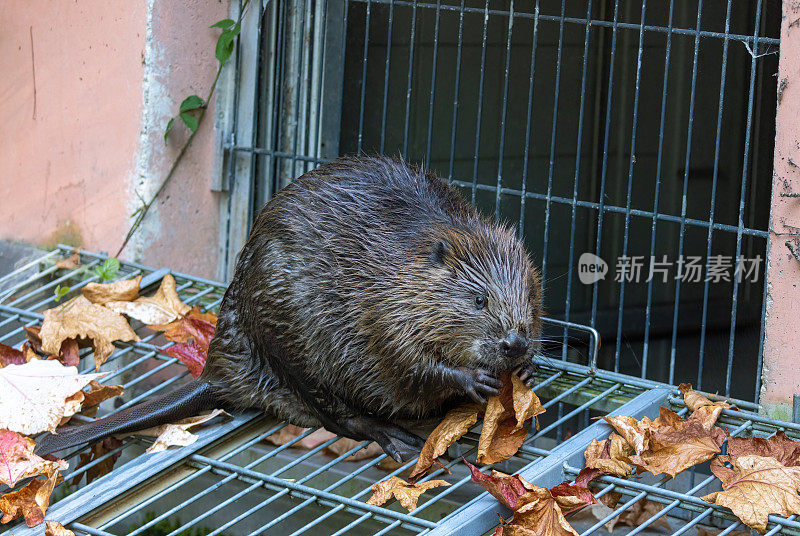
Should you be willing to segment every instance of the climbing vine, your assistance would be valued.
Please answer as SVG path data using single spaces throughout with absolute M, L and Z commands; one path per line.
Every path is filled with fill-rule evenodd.
M 139 227 L 153 204 L 169 182 L 191 143 L 205 116 L 209 102 L 214 93 L 215 89 L 223 68 L 233 53 L 236 38 L 239 34 L 241 29 L 241 21 L 250 0 L 245 0 L 242 5 L 238 21 L 230 19 L 224 19 L 212 24 L 209 28 L 219 28 L 221 32 L 216 43 L 215 56 L 218 61 L 218 66 L 216 74 L 205 99 L 197 95 L 191 95 L 183 99 L 179 107 L 178 114 L 170 119 L 166 125 L 163 138 L 166 145 L 169 133 L 177 123 L 176 119 L 180 120 L 190 133 L 169 169 L 164 179 L 149 200 L 145 200 L 140 196 L 141 205 L 131 215 L 134 219 L 116 255 L 119 256 Z

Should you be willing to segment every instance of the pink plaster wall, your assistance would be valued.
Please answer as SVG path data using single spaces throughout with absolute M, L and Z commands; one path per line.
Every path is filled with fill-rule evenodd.
M 130 3 L 123 12 L 117 4 L 101 2 L 48 2 L 40 1 L 3 1 L 3 30 L 0 34 L 0 171 L 0 238 L 18 240 L 39 244 L 70 240 L 97 250 L 115 250 L 126 225 L 126 184 L 138 143 L 141 108 L 142 48 L 145 38 L 145 7 L 143 2 Z M 32 62 L 31 33 L 35 61 Z
M 761 401 L 763 411 L 773 417 L 790 419 L 792 395 L 800 391 L 800 331 L 797 326 L 800 315 L 800 262 L 795 258 L 786 242 L 800 255 L 800 198 L 781 196 L 781 193 L 800 192 L 800 104 L 800 55 L 793 53 L 781 53 L 778 77 L 779 96 L 776 119 L 776 132 L 771 219 L 767 273 L 768 292 L 766 313 L 762 396 Z M 800 51 L 800 6 L 795 0 L 784 0 L 781 34 L 781 51 Z
M 67 242 L 92 250 L 115 253 L 121 244 L 137 202 L 135 191 L 146 194 L 158 188 L 187 134 L 180 125 L 164 146 L 163 129 L 183 98 L 195 92 L 205 98 L 217 68 L 214 48 L 219 31 L 207 27 L 228 15 L 228 0 L 139 1 L 122 4 L 84 0 L 51 3 L 40 0 L 7 0 L 1 3 L 4 25 L 0 40 L 0 135 L 0 238 L 44 245 Z M 216 195 L 210 191 L 213 145 L 213 112 L 212 108 L 181 165 L 135 239 L 120 256 L 209 277 L 215 273 L 219 212 Z M 32 27 L 34 62 L 32 67 L 30 31 Z M 36 107 L 34 115 L 34 70 Z

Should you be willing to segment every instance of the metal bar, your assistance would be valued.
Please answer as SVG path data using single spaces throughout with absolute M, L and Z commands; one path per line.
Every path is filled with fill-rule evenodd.
M 107 503 L 147 479 L 169 469 L 195 452 L 254 420 L 259 415 L 253 412 L 234 417 L 231 421 L 206 428 L 197 433 L 198 437 L 196 442 L 188 446 L 140 456 L 82 488 L 80 493 L 74 493 L 48 509 L 47 517 L 64 525 L 92 512 L 98 507 Z M 14 532 L 19 536 L 40 536 L 42 527 L 22 527 Z
M 780 45 L 780 39 L 761 36 L 757 37 L 744 34 L 731 34 L 730 38 L 747 43 L 754 43 L 774 45 Z M 645 32 L 670 33 L 679 35 L 696 36 L 696 30 L 687 28 L 670 28 L 654 25 L 644 25 Z M 593 18 L 589 22 L 592 26 L 601 27 L 617 27 L 621 29 L 639 31 L 640 25 L 635 23 L 615 22 Z M 585 25 L 587 20 L 583 18 L 542 14 L 538 16 L 541 20 L 557 22 L 563 21 L 567 23 Z M 434 10 L 435 4 L 413 0 L 369 0 L 376 3 L 388 3 L 393 1 L 398 5 L 415 6 Z M 724 39 L 725 33 L 703 30 L 699 32 L 699 37 Z M 462 10 L 467 13 L 487 14 L 483 8 L 466 7 Z M 525 19 L 534 19 L 536 15 L 524 12 L 515 12 L 515 17 Z M 488 15 L 508 16 L 507 10 L 489 9 Z M 461 11 L 462 7 L 443 5 L 442 10 Z M 368 0 L 350 0 L 350 1 L 364 3 Z
M 485 74 L 488 24 L 489 20 L 489 0 L 486 0 L 484 6 L 484 12 L 481 56 L 479 86 L 477 100 L 476 123 L 473 164 L 473 173 L 471 189 L 471 202 L 475 206 L 478 180 L 478 169 L 480 140 L 482 119 L 483 100 L 485 81 Z
M 415 41 L 417 4 L 413 2 L 412 8 L 410 32 L 409 53 L 406 94 L 405 107 L 405 114 L 403 134 L 403 147 L 402 154 L 404 158 L 408 158 L 409 122 L 410 124 L 410 111 L 412 88 L 412 79 L 414 55 L 414 49 Z

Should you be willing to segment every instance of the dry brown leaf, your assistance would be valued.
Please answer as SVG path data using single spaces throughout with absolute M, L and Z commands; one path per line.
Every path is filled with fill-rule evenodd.
M 45 521 L 46 527 L 45 532 L 45 536 L 75 536 L 74 532 L 65 528 L 59 523 L 55 521 Z
M 648 449 L 639 454 L 630 456 L 630 461 L 640 469 L 646 470 L 656 475 L 665 473 L 674 478 L 677 474 L 690 467 L 708 460 L 718 454 L 726 436 L 725 432 L 716 426 L 708 430 L 702 421 L 694 418 L 682 419 L 669 409 L 661 407 L 658 419 L 653 423 L 659 425 L 646 431 Z
M 337 436 L 321 427 L 308 435 L 292 444 L 291 448 L 298 448 L 311 449 Z M 310 429 L 290 424 L 287 425 L 265 439 L 274 445 L 280 446 L 289 442 Z
M 512 385 L 512 402 L 516 419 L 516 424 L 512 433 L 522 429 L 526 421 L 539 415 L 545 412 L 545 408 L 542 405 L 538 397 L 533 390 L 525 385 L 516 374 L 511 374 L 510 378 Z
M 82 404 L 82 414 L 87 416 L 94 417 L 97 411 L 97 405 L 106 400 L 123 394 L 123 387 L 119 385 L 103 385 L 95 380 L 90 382 L 89 391 L 84 391 L 84 400 Z
M 502 522 L 496 533 L 505 536 L 579 536 L 567 521 L 556 501 L 547 489 L 533 486 L 533 488 L 529 493 L 528 499 L 515 512 L 513 518 L 510 523 Z
M 648 445 L 648 439 L 645 432 L 654 426 L 654 422 L 645 416 L 641 421 L 629 416 L 618 415 L 602 417 L 603 419 L 611 425 L 625 440 L 637 455 L 647 449 Z
M 79 351 L 79 346 L 77 340 L 73 338 L 67 338 L 61 344 L 61 348 L 58 356 L 51 356 L 47 359 L 56 359 L 64 365 L 67 366 L 77 366 L 80 360 Z
M 627 510 L 618 516 L 618 524 L 634 527 L 639 526 L 662 510 L 664 506 L 656 502 L 646 499 L 637 502 Z M 668 530 L 672 530 L 666 516 L 661 516 L 647 527 L 650 528 L 664 527 Z
M 59 355 L 62 343 L 65 339 L 81 337 L 90 338 L 93 342 L 95 363 L 97 368 L 103 364 L 114 350 L 113 341 L 140 341 L 139 337 L 135 334 L 124 317 L 103 306 L 92 303 L 81 294 L 63 305 L 44 312 L 44 322 L 39 334 L 41 338 L 43 351 L 52 355 Z
M 95 444 L 86 452 L 80 454 L 80 459 L 75 469 L 75 471 L 92 462 L 99 459 L 110 452 L 122 446 L 123 442 L 115 437 L 111 436 Z M 85 473 L 87 484 L 100 477 L 111 472 L 117 459 L 122 455 L 121 451 L 109 456 L 73 478 L 72 485 L 77 485 L 82 479 Z
M 693 390 L 691 384 L 681 383 L 678 388 L 683 395 L 684 399 L 684 403 L 690 410 L 694 411 L 701 407 L 710 406 L 717 406 L 723 408 L 733 408 L 730 404 L 724 401 L 713 402 L 701 393 Z
M 516 510 L 519 505 L 523 503 L 523 497 L 535 487 L 526 481 L 519 475 L 510 475 L 494 470 L 489 474 L 483 473 L 470 463 L 464 460 L 471 472 L 471 477 L 474 482 L 484 487 L 487 491 L 504 505 L 512 510 Z
M 103 376 L 107 373 L 80 375 L 76 367 L 66 367 L 54 360 L 33 360 L 23 365 L 8 365 L 0 370 L 0 427 L 23 434 L 32 435 L 46 430 L 54 431 L 64 418 L 68 418 L 81 409 L 84 395 L 81 389 L 95 379 Z
M 769 513 L 785 516 L 800 514 L 800 467 L 786 467 L 774 458 L 752 455 L 744 455 L 732 460 L 727 456 L 719 456 L 711 465 L 711 471 L 721 480 L 723 491 L 710 494 L 702 498 L 708 502 L 730 508 L 741 521 L 761 534 L 765 534 Z M 734 468 L 728 468 L 723 464 L 730 460 Z
M 80 251 L 79 250 L 68 257 L 55 262 L 55 267 L 61 269 L 67 269 L 71 270 L 80 267 L 81 265 Z
M 53 490 L 61 478 L 57 471 L 53 471 L 44 478 L 34 478 L 25 486 L 18 490 L 0 496 L 0 510 L 3 514 L 0 523 L 7 523 L 23 515 L 27 525 L 31 527 L 41 524 L 44 520 L 44 516 Z
M 449 447 L 466 433 L 477 421 L 479 414 L 483 412 L 483 408 L 475 404 L 465 404 L 449 411 L 428 437 L 420 453 L 418 460 L 409 477 L 412 482 L 422 474 L 426 473 L 432 465 L 434 460 L 446 452 Z
M 33 452 L 35 447 L 34 441 L 17 433 L 6 430 L 0 430 L 0 481 L 12 488 L 22 479 L 43 474 L 47 474 L 60 469 L 68 469 L 68 463 L 62 460 L 51 461 L 40 457 Z
M 218 416 L 222 415 L 229 416 L 224 410 L 216 409 L 209 413 L 181 420 L 175 423 L 162 425 L 137 432 L 136 435 L 141 435 L 157 437 L 156 441 L 145 451 L 148 453 L 153 453 L 165 450 L 170 446 L 186 446 L 195 442 L 198 438 L 198 436 L 188 431 L 192 428 L 205 423 Z
M 360 445 L 364 441 L 347 438 L 343 438 L 324 448 L 325 453 L 338 457 Z M 355 452 L 341 461 L 354 462 L 376 457 L 383 453 L 383 449 L 377 443 L 372 442 L 365 447 Z
M 499 395 L 489 398 L 485 412 L 478 448 L 477 461 L 483 464 L 491 464 L 506 460 L 516 453 L 524 441 L 528 432 L 524 425 L 527 420 L 545 411 L 535 394 L 510 372 L 506 372 L 500 376 L 503 386 Z
M 586 462 L 586 467 L 598 469 L 605 473 L 615 475 L 621 477 L 625 477 L 631 474 L 632 468 L 629 462 L 629 457 L 634 454 L 633 450 L 624 438 L 616 433 L 612 433 L 608 439 L 600 441 L 594 440 L 587 449 L 584 454 Z
M 443 480 L 433 480 L 414 484 L 410 484 L 397 476 L 393 476 L 388 480 L 376 483 L 372 487 L 373 494 L 366 503 L 377 506 L 381 506 L 394 496 L 400 503 L 405 508 L 410 511 L 415 509 L 420 495 L 429 489 L 442 486 L 450 486 L 449 483 Z
M 752 437 L 746 438 L 732 437 L 728 437 L 728 444 L 727 453 L 733 461 L 740 456 L 749 455 L 755 455 L 775 458 L 779 462 L 787 467 L 800 466 L 800 442 L 794 441 L 787 437 L 783 431 L 777 431 L 776 434 L 768 438 L 758 438 Z
M 584 468 L 578 474 L 573 484 L 564 482 L 553 487 L 549 490 L 551 494 L 565 515 L 581 509 L 589 505 L 598 503 L 592 492 L 588 488 L 589 482 L 603 473 L 598 469 Z
M 109 302 L 122 301 L 130 301 L 136 299 L 139 293 L 140 282 L 143 276 L 139 275 L 132 279 L 122 280 L 111 283 L 102 284 L 100 283 L 89 283 L 81 289 L 81 294 L 93 303 L 101 305 Z
M 183 317 L 166 324 L 160 324 L 148 325 L 149 328 L 155 331 L 163 331 L 166 339 L 178 343 L 185 343 L 198 336 L 192 332 L 198 329 L 191 325 L 194 324 L 202 328 L 206 323 L 216 327 L 217 315 L 212 312 L 203 313 L 198 306 L 192 306 L 189 312 Z M 215 332 L 211 329 L 211 336 Z M 188 320 L 189 326 L 186 325 Z
M 141 297 L 132 302 L 128 301 L 112 301 L 105 304 L 106 307 L 118 313 L 123 313 L 148 325 L 169 323 L 181 317 L 190 311 L 191 307 L 181 301 L 177 293 L 175 279 L 168 273 L 163 278 L 158 290 L 152 297 Z
M 22 350 L 17 350 L 10 346 L 0 343 L 0 368 L 1 368 L 9 364 L 15 364 L 20 365 L 27 362 L 26 356 Z

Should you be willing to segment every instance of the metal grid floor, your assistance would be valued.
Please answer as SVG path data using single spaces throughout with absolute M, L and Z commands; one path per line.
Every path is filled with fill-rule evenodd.
M 312 433 L 313 429 L 278 447 L 262 441 L 285 426 L 263 415 L 247 414 L 202 430 L 196 444 L 144 456 L 145 440 L 128 437 L 122 446 L 76 471 L 74 453 L 64 482 L 55 492 L 45 519 L 59 521 L 78 534 L 104 535 L 191 536 L 279 534 L 283 535 L 484 534 L 497 524 L 497 511 L 508 518 L 511 514 L 473 482 L 460 457 L 472 458 L 477 447 L 478 425 L 450 449 L 449 476 L 441 469 L 425 478 L 446 478 L 452 486 L 431 490 L 421 497 L 418 508 L 409 513 L 393 502 L 381 507 L 366 504 L 372 483 L 406 471 L 414 461 L 394 469 L 382 469 L 385 455 L 355 462 L 345 459 L 368 445 L 365 441 L 335 458 L 324 450 L 340 438 L 333 438 L 307 450 L 290 448 Z M 687 413 L 676 388 L 575 363 L 542 357 L 535 388 L 548 411 L 540 417 L 541 429 L 531 434 L 515 457 L 494 467 L 506 473 L 519 473 L 534 484 L 548 487 L 573 478 L 583 464 L 583 452 L 592 439 L 606 438 L 611 428 L 592 418 L 612 413 L 655 418 L 661 405 Z M 703 502 L 700 496 L 720 488 L 705 463 L 669 481 L 650 476 L 628 480 L 605 476 L 594 482 L 601 485 L 598 495 L 614 492 L 623 495 L 616 510 L 604 520 L 575 526 L 582 536 L 605 531 L 602 524 L 638 501 L 649 500 L 664 504 L 658 516 L 669 516 L 673 534 L 696 534 L 699 523 L 723 529 L 722 536 L 743 527 L 727 509 Z M 68 271 L 56 269 L 54 261 L 69 254 L 69 247 L 62 247 L 0 279 L 0 342 L 17 346 L 25 337 L 23 326 L 39 324 L 42 311 L 53 306 L 52 293 L 57 284 L 72 286 L 71 294 L 95 278 L 90 269 L 104 260 L 103 256 L 81 252 L 85 268 Z M 101 370 L 110 372 L 103 383 L 124 383 L 126 391 L 121 405 L 105 402 L 101 414 L 127 407 L 188 379 L 185 367 L 158 350 L 167 344 L 140 325 L 133 325 L 143 342 L 121 344 Z M 800 425 L 760 417 L 752 403 L 735 401 L 741 411 L 725 410 L 719 424 L 735 435 L 770 435 L 780 428 L 793 438 L 800 438 Z M 206 310 L 218 308 L 224 289 L 222 284 L 173 272 L 181 298 Z M 579 351 L 587 330 L 561 323 L 557 325 L 582 358 L 593 362 L 598 343 L 590 337 L 585 352 Z M 113 472 L 86 485 L 71 483 L 91 467 L 118 453 L 122 455 Z M 143 285 L 156 284 L 166 271 L 122 262 L 119 279 L 143 275 Z M 771 515 L 768 535 L 800 533 L 800 521 Z M 637 527 L 614 530 L 630 534 L 652 530 L 656 517 Z M 10 529 L 17 535 L 42 534 L 43 526 L 28 529 L 18 524 Z M 92 371 L 91 356 L 84 355 L 81 371 Z

